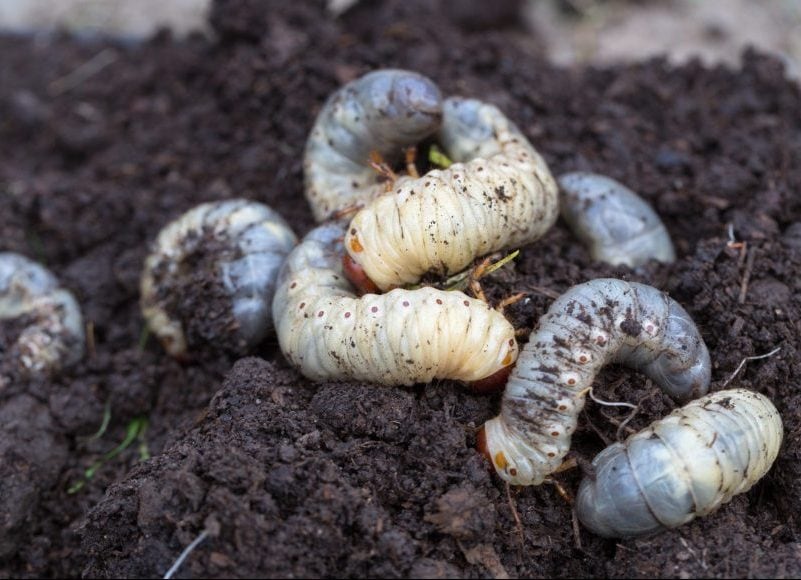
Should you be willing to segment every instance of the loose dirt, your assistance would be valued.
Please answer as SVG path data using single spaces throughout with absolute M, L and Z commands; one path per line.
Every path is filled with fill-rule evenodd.
M 203 530 L 208 536 L 185 561 L 177 576 L 337 576 L 427 577 L 579 576 L 801 576 L 801 444 L 801 94 L 776 59 L 748 52 L 741 71 L 692 63 L 676 68 L 661 60 L 607 69 L 563 70 L 544 63 L 539 47 L 517 29 L 505 1 L 490 16 L 464 7 L 450 20 L 448 2 L 411 1 L 363 2 L 337 20 L 327 17 L 320 2 L 236 1 L 217 2 L 210 19 L 217 38 L 175 41 L 163 34 L 140 46 L 56 38 L 0 37 L 0 247 L 44 261 L 76 294 L 91 325 L 93 345 L 82 364 L 50 381 L 15 382 L 0 392 L 0 576 L 159 576 Z M 138 278 L 149 243 L 164 224 L 200 202 L 241 196 L 269 203 L 302 235 L 314 224 L 302 194 L 301 154 L 305 139 L 321 103 L 341 84 L 375 67 L 404 67 L 433 77 L 446 94 L 474 95 L 499 105 L 525 132 L 555 171 L 594 170 L 620 180 L 652 202 L 676 241 L 679 258 L 674 265 L 650 264 L 636 271 L 594 263 L 561 222 L 542 240 L 524 249 L 515 267 L 484 282 L 491 300 L 526 291 L 527 297 L 507 311 L 517 327 L 528 331 L 557 295 L 576 283 L 607 275 L 645 282 L 666 290 L 692 314 L 712 353 L 714 388 L 721 388 L 744 358 L 782 348 L 772 357 L 748 362 L 729 385 L 762 391 L 774 400 L 785 422 L 786 440 L 775 467 L 763 481 L 714 515 L 650 539 L 614 542 L 574 528 L 570 506 L 553 485 L 507 490 L 474 450 L 476 428 L 498 410 L 498 398 L 481 398 L 448 381 L 411 389 L 352 384 L 310 384 L 288 366 L 274 343 L 240 359 L 225 348 L 199 352 L 187 363 L 172 361 L 144 331 L 138 304 Z M 640 429 L 675 406 L 637 372 L 611 367 L 595 381 L 598 397 L 640 403 L 630 428 Z M 591 403 L 581 419 L 573 453 L 587 461 L 616 435 L 623 413 Z M 126 428 L 147 417 L 148 430 L 86 481 L 84 471 L 125 438 Z M 556 476 L 563 487 L 574 492 L 582 474 L 579 468 Z M 88 77 L 81 64 L 107 63 Z

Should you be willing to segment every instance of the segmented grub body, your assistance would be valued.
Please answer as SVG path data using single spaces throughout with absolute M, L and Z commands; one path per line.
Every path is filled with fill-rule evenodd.
M 439 138 L 449 157 L 458 162 L 443 170 L 433 170 L 416 179 L 405 177 L 397 181 L 393 192 L 377 198 L 354 216 L 348 229 L 345 247 L 351 260 L 361 267 L 368 278 L 381 290 L 416 282 L 427 272 L 446 275 L 461 271 L 477 257 L 502 249 L 523 246 L 541 237 L 556 221 L 558 210 L 557 186 L 543 159 L 511 121 L 495 107 L 474 99 L 450 98 L 445 101 L 443 123 Z
M 183 357 L 187 352 L 187 340 L 184 329 L 187 320 L 179 320 L 173 312 L 182 297 L 170 292 L 192 274 L 193 263 L 201 256 L 207 257 L 223 294 L 230 299 L 230 311 L 234 332 L 246 347 L 254 346 L 272 332 L 271 306 L 279 268 L 290 251 L 297 243 L 297 238 L 281 216 L 265 205 L 251 201 L 239 199 L 202 204 L 188 211 L 162 229 L 145 264 L 141 280 L 141 308 L 148 326 L 172 356 Z M 205 312 L 195 311 L 191 316 L 204 316 Z
M 431 80 L 414 72 L 388 69 L 372 72 L 347 84 L 331 96 L 320 111 L 307 143 L 304 158 L 305 192 L 316 220 L 322 222 L 336 212 L 365 201 L 384 190 L 376 172 L 369 164 L 371 152 L 375 151 L 390 163 L 398 160 L 404 148 L 414 145 L 436 132 L 442 120 L 442 98 L 439 90 Z
M 29 377 L 43 376 L 75 363 L 82 358 L 85 346 L 84 324 L 79 305 L 71 292 L 61 287 L 54 275 L 41 265 L 21 255 L 8 252 L 0 254 L 0 322 L 21 321 L 21 328 L 13 343 L 0 350 L 1 365 Z M 0 385 L 6 380 L 0 375 Z
M 429 382 L 435 378 L 473 381 L 485 378 L 513 363 L 518 354 L 512 326 L 502 315 L 484 303 L 459 292 L 445 292 L 428 287 L 412 291 L 397 289 L 382 295 L 369 294 L 357 299 L 353 288 L 344 276 L 341 265 L 343 225 L 328 224 L 311 231 L 289 256 L 281 272 L 273 307 L 279 341 L 285 357 L 311 380 L 353 379 L 387 385 L 406 385 Z
M 607 537 L 624 537 L 641 536 L 682 525 L 699 516 L 709 515 L 736 495 L 745 492 L 767 473 L 778 454 L 783 435 L 781 418 L 770 400 L 760 394 L 742 389 L 734 389 L 710 394 L 681 408 L 620 443 L 609 446 L 594 459 L 594 478 L 585 478 L 579 489 L 576 506 L 579 520 L 594 533 Z
M 599 174 L 576 172 L 560 176 L 558 180 L 561 191 L 561 214 L 575 235 L 587 245 L 594 259 L 616 265 L 638 266 L 652 259 L 667 263 L 675 261 L 675 251 L 668 231 L 652 207 L 638 195 L 617 181 Z
M 595 376 L 606 363 L 616 362 L 642 371 L 673 397 L 683 399 L 699 396 L 707 391 L 711 375 L 711 365 L 708 351 L 693 322 L 685 310 L 665 294 L 650 286 L 613 279 L 597 279 L 574 287 L 558 298 L 542 318 L 523 350 L 506 386 L 500 415 L 485 424 L 480 443 L 501 477 L 515 485 L 537 485 L 559 466 L 566 453 L 588 390 Z

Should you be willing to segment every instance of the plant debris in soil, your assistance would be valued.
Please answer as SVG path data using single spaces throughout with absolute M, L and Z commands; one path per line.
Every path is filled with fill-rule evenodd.
M 692 63 L 675 68 L 660 60 L 604 69 L 564 70 L 547 65 L 533 39 L 515 28 L 513 2 L 494 2 L 499 12 L 488 16 L 462 3 L 399 0 L 359 3 L 336 19 L 325 13 L 324 2 L 217 1 L 210 16 L 216 38 L 175 41 L 165 33 L 137 46 L 101 40 L 0 36 L 0 248 L 40 260 L 77 294 L 93 340 L 82 364 L 49 380 L 13 381 L 0 394 L 0 576 L 162 576 L 190 543 L 204 535 L 176 573 L 180 576 L 367 576 L 400 577 L 611 576 L 801 576 L 801 388 L 801 94 L 774 57 L 748 52 L 741 71 Z M 355 384 L 311 384 L 288 366 L 273 343 L 243 359 L 226 348 L 205 350 L 183 365 L 170 359 L 144 331 L 138 304 L 138 279 L 148 247 L 162 226 L 200 202 L 241 196 L 270 204 L 302 235 L 314 224 L 302 195 L 301 149 L 325 97 L 343 83 L 379 66 L 408 68 L 432 77 L 446 93 L 476 96 L 502 107 L 545 156 L 554 173 L 589 169 L 615 178 L 651 201 L 672 234 L 680 258 L 672 265 L 652 263 L 636 270 L 595 263 L 561 223 L 507 267 L 481 281 L 491 301 L 524 291 L 527 297 L 505 311 L 524 336 L 556 296 L 574 284 L 605 275 L 644 282 L 666 290 L 690 312 L 711 350 L 714 388 L 743 387 L 765 393 L 778 405 L 787 435 L 775 467 L 758 485 L 711 516 L 649 539 L 606 541 L 574 526 L 570 504 L 550 485 L 510 490 L 494 476 L 474 449 L 476 428 L 498 411 L 498 398 L 477 397 L 449 381 L 408 389 Z M 638 413 L 619 433 L 625 437 L 676 407 L 637 372 L 610 366 L 595 381 L 598 398 L 638 404 Z M 614 439 L 626 412 L 588 403 L 572 447 L 581 464 Z M 86 478 L 85 471 L 125 440 L 133 421 L 150 422 L 139 443 L 128 446 Z M 582 475 L 578 469 L 556 476 L 563 487 L 574 492 Z M 91 75 L 75 76 L 84 64 L 102 54 L 105 65 Z M 742 360 L 779 348 L 775 355 L 749 362 L 731 379 Z

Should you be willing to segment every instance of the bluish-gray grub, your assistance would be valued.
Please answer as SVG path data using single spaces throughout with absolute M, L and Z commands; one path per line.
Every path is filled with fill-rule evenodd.
M 683 525 L 696 517 L 710 514 L 736 495 L 747 491 L 766 474 L 777 457 L 783 436 L 781 417 L 771 401 L 760 394 L 742 389 L 734 389 L 712 393 L 681 408 L 620 443 L 609 446 L 593 460 L 594 477 L 582 480 L 575 507 L 580 521 L 594 533 L 607 537 L 629 537 L 642 536 Z
M 377 152 L 390 163 L 397 161 L 405 148 L 416 144 L 435 133 L 442 122 L 442 96 L 436 85 L 429 79 L 417 73 L 402 70 L 384 69 L 371 72 L 343 86 L 330 97 L 321 109 L 307 142 L 304 158 L 305 193 L 317 221 L 322 222 L 337 212 L 364 202 L 383 191 L 383 185 L 377 183 L 378 174 L 369 164 L 371 152 Z
M 140 286 L 142 311 L 147 324 L 170 355 L 181 358 L 187 355 L 188 347 L 184 327 L 187 321 L 177 319 L 168 305 L 181 297 L 167 296 L 164 289 L 177 287 L 176 279 L 189 275 L 189 257 L 195 253 L 211 251 L 216 253 L 211 260 L 224 292 L 230 299 L 231 314 L 236 323 L 236 333 L 247 348 L 254 346 L 271 334 L 274 328 L 271 315 L 271 307 L 279 269 L 289 252 L 297 243 L 297 238 L 283 218 L 268 206 L 248 200 L 236 199 L 202 204 L 190 210 L 163 228 L 155 242 L 151 253 L 146 260 Z M 216 242 L 211 249 L 204 247 L 209 237 Z M 203 316 L 204 312 L 196 311 L 192 316 Z
M 613 279 L 597 279 L 573 287 L 557 299 L 541 319 L 522 352 L 506 386 L 500 415 L 485 423 L 483 436 L 487 454 L 501 477 L 514 485 L 537 485 L 560 465 L 569 448 L 578 417 L 595 376 L 607 363 L 619 363 L 642 371 L 672 397 L 685 400 L 705 394 L 711 378 L 711 364 L 707 348 L 691 318 L 681 306 L 662 292 L 650 286 Z
M 620 183 L 610 178 L 597 174 L 581 172 L 575 172 L 560 176 L 558 180 L 561 192 L 561 215 L 576 236 L 587 245 L 594 259 L 616 265 L 639 266 L 652 259 L 667 263 L 675 261 L 675 251 L 668 231 L 652 207 L 638 195 Z
M 41 265 L 19 254 L 6 252 L 0 254 L 0 324 L 4 321 L 20 320 L 24 322 L 13 344 L 7 346 L 5 351 L 0 351 L 0 366 L 28 377 L 47 376 L 82 359 L 85 347 L 84 324 L 79 305 L 72 293 L 61 287 L 55 276 Z M 0 387 L 8 379 L 0 373 Z

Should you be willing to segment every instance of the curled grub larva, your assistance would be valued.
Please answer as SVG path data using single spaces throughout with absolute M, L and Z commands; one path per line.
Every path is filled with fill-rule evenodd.
M 314 230 L 292 251 L 282 269 L 273 305 L 273 313 L 280 345 L 286 358 L 308 378 L 319 381 L 348 378 L 385 385 L 406 385 L 429 382 L 435 378 L 475 381 L 491 376 L 512 364 L 517 356 L 517 347 L 512 326 L 504 317 L 485 303 L 468 297 L 460 292 L 446 292 L 427 287 L 412 291 L 397 289 L 383 295 L 369 294 L 357 299 L 352 287 L 343 274 L 341 265 L 343 226 L 329 223 Z
M 559 466 L 570 445 L 570 440 L 594 377 L 606 363 L 616 362 L 641 370 L 673 397 L 684 400 L 706 393 L 711 376 L 711 364 L 708 351 L 693 322 L 685 310 L 665 294 L 650 286 L 613 279 L 598 279 L 573 287 L 557 299 L 541 319 L 522 353 L 505 389 L 500 415 L 485 424 L 479 442 L 482 450 L 492 462 L 500 476 L 514 485 L 537 485 Z
M 376 152 L 389 162 L 397 160 L 405 147 L 414 145 L 437 131 L 442 119 L 442 98 L 439 90 L 432 81 L 416 73 L 400 70 L 378 70 L 350 82 L 331 96 L 320 111 L 307 143 L 304 158 L 305 192 L 316 220 L 320 223 L 336 212 L 364 201 L 383 190 L 383 186 L 376 188 L 378 174 L 369 166 L 370 152 Z
M 638 266 L 652 259 L 667 263 L 675 261 L 675 251 L 668 232 L 661 220 L 652 207 L 638 195 L 615 180 L 593 173 L 575 172 L 560 176 L 558 180 L 561 192 L 561 214 L 576 236 L 589 247 L 593 259 L 616 265 Z
M 594 459 L 595 478 L 585 478 L 580 487 L 576 507 L 579 520 L 594 533 L 607 537 L 627 537 L 647 535 L 664 529 L 674 528 L 712 512 L 738 494 L 745 492 L 767 473 L 778 454 L 783 435 L 781 418 L 770 400 L 760 394 L 741 389 L 734 389 L 710 394 L 681 408 L 620 443 L 609 446 Z
M 79 306 L 72 293 L 60 287 L 55 276 L 39 264 L 23 256 L 12 253 L 0 253 L 0 323 L 16 326 L 11 344 L 0 344 L 0 361 L 3 367 L 29 377 L 46 375 L 77 362 L 83 356 L 85 345 L 83 321 Z M 0 384 L 5 380 L 0 375 Z
M 525 245 L 541 237 L 556 221 L 558 209 L 557 186 L 543 159 L 508 118 L 495 107 L 474 99 L 450 98 L 445 101 L 443 125 L 439 137 L 449 156 L 457 162 L 444 170 L 434 170 L 417 179 L 402 178 L 397 181 L 393 192 L 377 198 L 355 215 L 348 230 L 345 246 L 351 267 L 363 270 L 365 276 L 381 290 L 416 282 L 427 272 L 445 276 L 463 270 L 476 258 L 498 250 Z
M 230 200 L 202 204 L 185 213 L 162 229 L 146 262 L 141 280 L 141 308 L 148 326 L 172 356 L 181 358 L 187 354 L 187 339 L 185 326 L 202 317 L 210 316 L 208 309 L 213 297 L 222 296 L 226 305 L 225 312 L 221 317 L 232 341 L 231 350 L 238 351 L 256 345 L 272 331 L 271 306 L 278 271 L 286 256 L 297 243 L 297 238 L 283 219 L 274 211 L 265 205 L 246 200 Z M 186 304 L 186 290 L 191 287 L 208 299 L 206 303 Z M 225 336 L 203 336 L 209 342 L 225 342 Z

